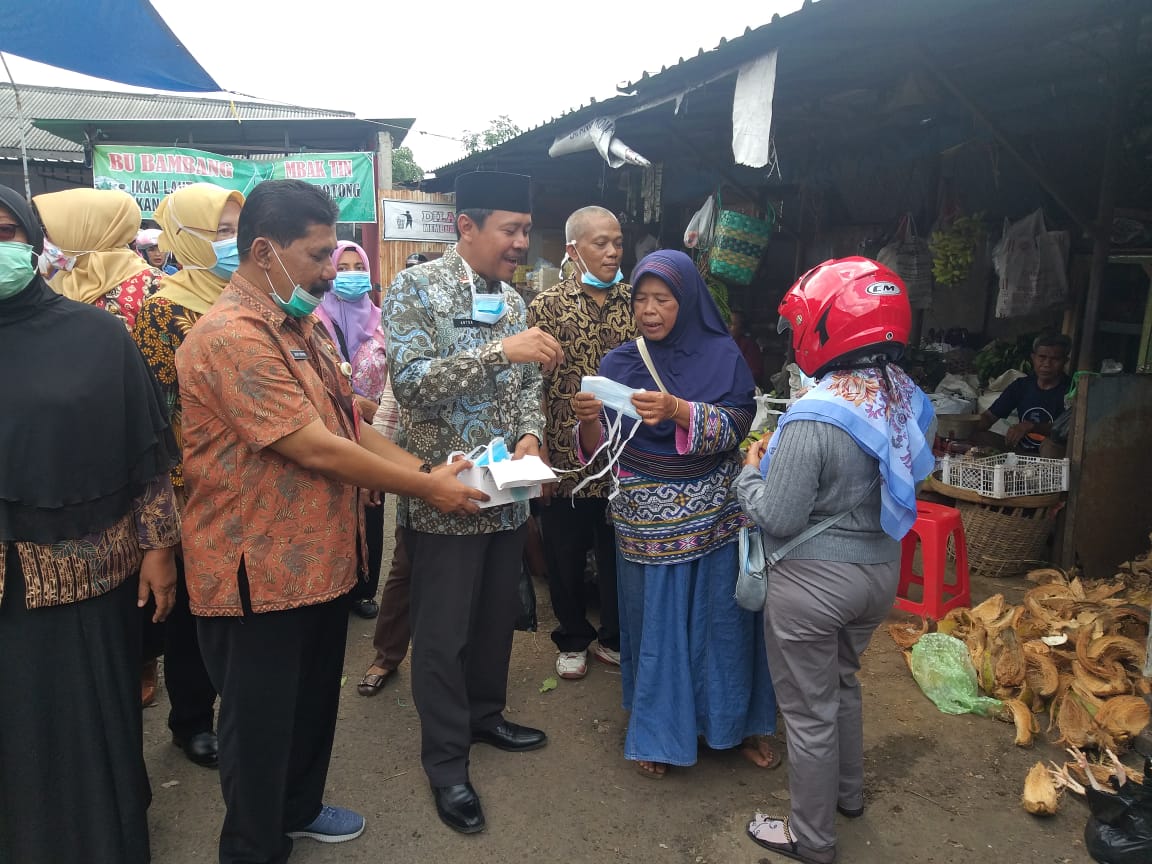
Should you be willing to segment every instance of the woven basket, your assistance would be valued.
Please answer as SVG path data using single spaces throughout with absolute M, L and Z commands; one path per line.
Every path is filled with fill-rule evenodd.
M 747 285 L 752 281 L 761 257 L 769 244 L 774 215 L 762 220 L 733 210 L 721 210 L 718 217 L 710 259 L 710 269 L 712 274 L 736 285 Z
M 1061 507 L 1017 507 L 959 501 L 955 505 L 961 514 L 966 540 L 970 573 L 991 577 L 1006 577 L 1019 575 L 1048 564 L 1048 538 L 1054 526 L 1054 517 Z M 950 540 L 949 554 L 954 560 L 954 552 Z

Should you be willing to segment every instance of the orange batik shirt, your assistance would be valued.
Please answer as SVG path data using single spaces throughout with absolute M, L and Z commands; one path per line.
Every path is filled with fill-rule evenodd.
M 279 455 L 268 446 L 319 418 L 332 433 L 355 441 L 351 386 L 340 366 L 337 350 L 313 315 L 297 320 L 274 306 L 268 294 L 235 274 L 218 301 L 192 328 L 175 356 L 183 410 L 184 480 L 188 498 L 183 520 L 183 548 L 192 612 L 204 616 L 238 616 L 244 614 L 238 570 L 243 559 L 252 612 L 259 613 L 319 604 L 349 592 L 364 559 L 356 541 L 362 515 L 357 489 L 303 468 Z

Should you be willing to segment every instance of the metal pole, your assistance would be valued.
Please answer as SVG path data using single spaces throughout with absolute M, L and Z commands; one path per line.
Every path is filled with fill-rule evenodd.
M 26 134 L 29 121 L 24 112 L 19 91 L 9 69 L 5 55 L 0 51 L 0 59 L 3 63 L 4 68 L 12 85 L 17 109 L 18 118 L 20 122 L 20 144 L 26 199 L 31 205 L 32 200 L 26 141 Z
M 378 190 L 382 192 L 393 189 L 392 157 L 393 153 L 393 139 L 391 133 L 386 131 L 382 131 L 377 134 L 377 168 Z

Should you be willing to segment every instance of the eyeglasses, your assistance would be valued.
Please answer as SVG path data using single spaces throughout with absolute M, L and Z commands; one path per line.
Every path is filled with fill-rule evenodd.
M 0 223 L 0 242 L 12 242 L 16 237 L 17 233 L 22 230 L 22 226 L 16 224 L 4 223 Z

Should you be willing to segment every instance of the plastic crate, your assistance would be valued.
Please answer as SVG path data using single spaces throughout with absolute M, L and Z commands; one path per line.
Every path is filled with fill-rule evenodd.
M 980 459 L 946 456 L 941 462 L 942 481 L 949 485 L 973 491 L 983 496 L 998 499 L 1050 494 L 1067 491 L 1069 486 L 1069 460 L 1032 457 L 1010 453 Z

